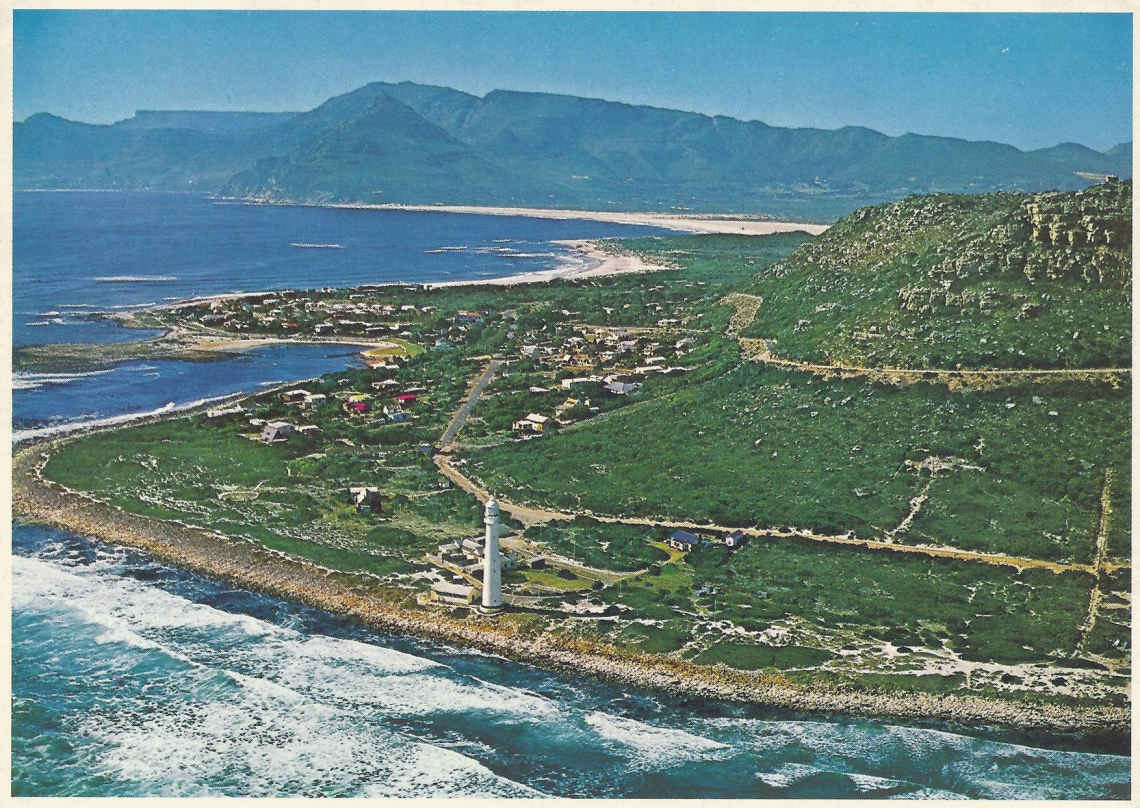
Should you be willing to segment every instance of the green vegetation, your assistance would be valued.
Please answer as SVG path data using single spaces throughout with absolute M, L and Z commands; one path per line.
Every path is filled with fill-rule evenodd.
M 661 531 L 634 525 L 608 524 L 580 516 L 571 522 L 544 523 L 527 528 L 523 537 L 555 553 L 572 558 L 589 567 L 622 571 L 637 570 L 667 559 L 667 553 L 648 544 L 648 540 L 658 537 Z
M 133 513 L 202 525 L 338 569 L 382 574 L 411 571 L 435 544 L 481 531 L 483 510 L 476 499 L 462 491 L 440 488 L 441 480 L 431 460 L 419 447 L 435 439 L 466 388 L 470 366 L 447 352 L 429 352 L 409 361 L 395 376 L 409 384 L 433 378 L 432 389 L 414 404 L 415 422 L 385 425 L 375 408 L 361 417 L 341 411 L 341 397 L 353 390 L 369 390 L 375 371 L 354 368 L 305 385 L 307 391 L 328 395 L 324 406 L 308 407 L 283 402 L 277 394 L 264 394 L 247 403 L 249 416 L 318 427 L 311 434 L 294 433 L 287 442 L 269 445 L 256 440 L 260 429 L 241 420 L 211 421 L 201 415 L 88 437 L 68 444 L 49 461 L 46 474 L 72 488 L 87 491 Z M 376 486 L 383 496 L 381 514 L 360 514 L 346 499 L 349 486 Z
M 965 659 L 1011 663 L 1066 658 L 1075 652 L 1092 582 L 1091 576 L 1026 570 L 1022 572 L 977 563 L 820 545 L 796 539 L 754 539 L 735 553 L 716 546 L 689 553 L 683 562 L 664 566 L 661 577 L 642 576 L 625 580 L 599 595 L 603 601 L 628 608 L 629 614 L 659 620 L 678 620 L 702 611 L 718 621 L 727 620 L 751 632 L 782 624 L 796 639 L 797 646 L 816 649 L 787 656 L 763 666 L 796 666 L 816 653 L 827 659 L 839 636 L 939 650 L 945 646 Z M 702 653 L 697 661 L 732 663 L 729 647 Z M 766 647 L 750 652 L 752 660 L 762 660 L 774 649 Z
M 955 394 L 923 385 L 900 388 L 864 381 L 825 381 L 809 375 L 745 364 L 723 377 L 641 403 L 538 442 L 508 443 L 472 453 L 471 469 L 491 490 L 508 491 L 518 500 L 606 514 L 666 518 L 742 526 L 797 526 L 827 533 L 853 531 L 861 537 L 879 538 L 900 524 L 910 509 L 909 502 L 931 482 L 931 471 L 916 466 L 929 457 L 943 458 L 948 468 L 937 473 L 919 515 L 896 541 L 935 544 L 1063 561 L 1091 562 L 1104 468 L 1116 468 L 1115 479 L 1127 479 L 1129 412 L 1129 393 L 1070 382 Z M 1113 525 L 1128 525 L 1128 502 L 1117 498 Z M 1113 552 L 1127 554 L 1127 527 L 1113 532 Z
M 701 652 L 692 659 L 699 664 L 724 664 L 737 669 L 750 670 L 773 668 L 782 669 L 788 668 L 815 667 L 834 657 L 831 653 L 817 649 L 794 646 L 780 647 L 762 646 L 732 642 L 721 642 Z
M 970 196 L 911 197 L 894 204 L 857 211 L 783 261 L 764 267 L 742 290 L 764 297 L 764 305 L 745 335 L 770 340 L 774 352 L 781 357 L 848 365 L 920 368 L 1078 368 L 1131 366 L 1131 181 L 1101 185 L 1073 194 L 997 194 Z

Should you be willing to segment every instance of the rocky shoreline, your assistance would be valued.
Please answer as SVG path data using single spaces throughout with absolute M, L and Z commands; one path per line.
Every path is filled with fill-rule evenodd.
M 158 560 L 245 588 L 348 616 L 377 631 L 413 636 L 453 646 L 473 648 L 574 675 L 583 674 L 683 696 L 760 704 L 802 713 L 825 713 L 916 721 L 935 721 L 987 728 L 1009 728 L 1034 734 L 1078 736 L 1105 747 L 1126 749 L 1130 728 L 1130 708 L 1106 705 L 1083 708 L 1049 704 L 1022 703 L 965 695 L 934 695 L 922 693 L 877 693 L 852 689 L 797 686 L 780 676 L 697 665 L 683 660 L 559 637 L 502 617 L 456 618 L 446 609 L 415 607 L 407 593 L 387 586 L 368 576 L 341 573 L 197 527 L 138 516 L 42 478 L 41 472 L 54 449 L 73 437 L 21 448 L 13 457 L 12 505 L 15 518 L 65 529 L 91 538 L 144 551 Z

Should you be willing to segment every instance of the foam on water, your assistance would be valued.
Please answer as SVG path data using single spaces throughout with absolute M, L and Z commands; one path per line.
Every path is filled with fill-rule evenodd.
M 116 275 L 112 276 L 96 276 L 92 278 L 93 281 L 103 283 L 153 283 L 174 282 L 178 280 L 177 276 L 169 275 Z
M 22 390 L 36 390 L 48 385 L 65 385 L 80 379 L 107 374 L 114 371 L 112 370 L 95 371 L 79 373 L 14 373 L 12 383 L 13 389 Z
M 26 677 L 48 676 L 54 691 L 15 678 L 13 770 L 19 793 L 130 795 L 337 796 L 810 796 L 935 797 L 1119 796 L 1127 790 L 1128 758 L 1036 749 L 945 732 L 874 724 L 697 716 L 687 707 L 631 696 L 623 690 L 574 682 L 493 657 L 408 643 L 396 648 L 358 628 L 342 636 L 319 630 L 316 614 L 275 600 L 218 587 L 122 551 L 91 545 L 54 531 L 20 528 L 21 536 L 13 562 L 15 659 Z M 19 730 L 36 716 L 48 705 L 37 730 Z M 68 745 L 54 751 L 43 746 L 59 734 Z
M 118 631 L 128 632 L 139 637 L 139 647 L 163 647 L 143 637 L 156 632 L 167 633 L 185 629 L 212 632 L 235 631 L 245 638 L 290 631 L 239 613 L 233 613 L 187 601 L 183 598 L 134 579 L 117 575 L 117 563 L 113 556 L 82 567 L 63 566 L 58 562 L 12 555 L 13 608 L 42 609 L 46 605 L 74 610 L 90 622 Z
M 143 412 L 130 413 L 102 418 L 80 420 L 29 429 L 13 430 L 12 440 L 16 442 L 25 440 L 50 437 L 90 428 L 110 426 L 128 423 L 135 420 L 191 409 L 228 398 L 231 394 L 216 396 L 178 404 L 172 401 L 158 408 Z
M 367 666 L 370 671 L 388 674 L 400 674 L 416 672 L 444 667 L 434 661 L 395 650 L 353 640 L 321 635 L 310 635 L 294 649 L 297 655 L 311 661 L 361 663 Z
M 128 669 L 133 667 L 128 654 L 156 650 L 191 664 L 165 671 L 149 669 L 144 691 L 123 684 L 112 689 L 108 702 L 84 714 L 77 731 L 94 749 L 85 766 L 116 783 L 117 793 L 143 793 L 170 796 L 210 796 L 357 795 L 403 797 L 446 796 L 541 796 L 540 792 L 495 774 L 475 759 L 410 737 L 388 723 L 391 714 L 369 706 L 368 692 L 382 686 L 386 676 L 446 667 L 402 652 L 343 638 L 301 634 L 291 629 L 194 603 L 139 581 L 116 575 L 114 557 L 71 569 L 56 561 L 14 556 L 15 609 L 63 610 L 100 631 L 94 642 L 121 642 L 127 647 L 120 658 Z M 282 666 L 316 669 L 315 679 L 342 664 L 357 668 L 364 690 L 348 692 L 342 703 L 327 701 L 320 687 L 297 691 L 275 679 Z M 251 647 L 263 650 L 266 663 L 258 675 L 223 666 L 248 667 L 263 655 L 247 653 Z M 238 626 L 246 642 L 223 631 Z M 215 653 L 202 642 L 207 638 L 221 653 Z M 446 680 L 434 685 L 446 691 Z M 162 637 L 167 646 L 149 638 Z
M 671 765 L 679 761 L 705 759 L 721 755 L 730 748 L 727 744 L 707 738 L 695 735 L 680 729 L 658 727 L 636 720 L 599 712 L 592 712 L 585 716 L 585 721 L 604 741 L 623 745 L 636 751 L 637 758 L 648 765 Z
M 1129 758 L 1121 756 L 1045 749 L 971 737 L 942 730 L 860 722 L 849 724 L 808 721 L 768 721 L 735 719 L 710 719 L 704 723 L 711 729 L 732 731 L 751 751 L 770 761 L 791 761 L 810 756 L 813 769 L 841 771 L 853 776 L 893 779 L 892 774 L 905 771 L 924 773 L 927 779 L 917 786 L 993 799 L 1041 799 L 1101 795 L 1110 792 L 1112 785 L 1128 778 Z M 784 778 L 798 769 L 776 769 L 776 778 Z

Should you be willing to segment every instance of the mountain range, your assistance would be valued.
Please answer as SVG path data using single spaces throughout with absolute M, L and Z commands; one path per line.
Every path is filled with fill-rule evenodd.
M 727 211 L 830 221 L 857 207 L 919 193 L 1084 188 L 1103 174 L 1131 177 L 1131 142 L 1100 152 L 1073 142 L 1027 152 L 1002 143 L 910 134 L 895 137 L 857 126 L 833 130 L 775 127 L 759 122 L 563 95 L 496 90 L 480 97 L 445 87 L 377 82 L 332 98 L 312 110 L 296 113 L 145 111 L 111 125 L 90 125 L 40 112 L 13 126 L 14 188 L 92 188 L 192 190 L 267 201 L 325 203 L 479 204 L 589 209 Z

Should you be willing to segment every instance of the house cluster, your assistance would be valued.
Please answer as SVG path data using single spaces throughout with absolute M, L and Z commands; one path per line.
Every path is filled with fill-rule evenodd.
M 687 354 L 694 340 L 686 337 L 671 343 L 661 341 L 645 333 L 637 334 L 626 328 L 602 326 L 580 325 L 575 327 L 572 335 L 561 338 L 554 337 L 523 344 L 519 351 L 521 358 L 532 361 L 542 368 L 573 373 L 609 367 L 617 374 L 677 373 L 685 372 L 686 368 L 672 365 L 671 361 Z
M 573 395 L 578 388 L 597 385 L 602 393 L 612 396 L 625 396 L 638 393 L 650 373 L 685 373 L 689 368 L 672 364 L 671 360 L 692 351 L 693 339 L 686 337 L 673 341 L 657 332 L 623 327 L 588 325 L 561 326 L 548 323 L 535 330 L 518 336 L 516 326 L 511 326 L 511 335 L 521 343 L 518 349 L 520 360 L 559 378 L 560 387 L 572 395 L 550 413 L 530 412 L 512 423 L 514 433 L 523 438 L 549 434 L 552 423 L 564 426 L 600 411 L 589 399 L 582 396 L 583 390 Z M 530 393 L 545 394 L 551 391 L 548 387 L 531 386 Z M 562 315 L 569 316 L 577 313 L 564 311 Z
M 682 551 L 689 552 L 714 543 L 720 543 L 731 549 L 739 548 L 747 542 L 747 536 L 740 530 L 736 530 L 726 535 L 721 539 L 710 539 L 706 537 L 702 537 L 684 530 L 676 530 L 670 536 L 667 542 L 669 546 Z
M 433 305 L 395 304 L 379 302 L 365 290 L 374 287 L 361 287 L 361 291 L 342 297 L 323 297 L 319 294 L 289 290 L 215 301 L 204 304 L 189 304 L 175 309 L 174 313 L 183 319 L 233 331 L 310 333 L 324 336 L 349 335 L 379 338 L 387 336 L 413 337 L 412 328 L 420 327 L 439 310 Z M 329 289 L 320 292 L 333 294 L 337 291 Z M 406 287 L 411 291 L 419 287 Z
M 402 388 L 398 385 L 389 393 L 370 394 L 351 390 L 338 391 L 330 395 L 300 388 L 283 391 L 280 395 L 282 403 L 295 407 L 302 411 L 312 411 L 325 407 L 332 400 L 338 402 L 340 411 L 350 417 L 371 416 L 371 423 L 406 423 L 414 420 L 414 416 L 410 410 L 426 387 Z M 289 421 L 249 418 L 247 422 L 250 426 L 260 429 L 259 440 L 266 443 L 287 442 L 293 434 L 303 435 L 321 431 L 316 424 L 296 424 Z M 216 418 L 244 413 L 240 407 L 206 411 L 209 418 Z

